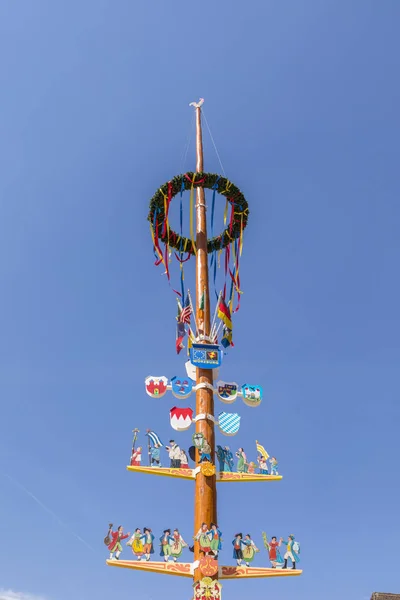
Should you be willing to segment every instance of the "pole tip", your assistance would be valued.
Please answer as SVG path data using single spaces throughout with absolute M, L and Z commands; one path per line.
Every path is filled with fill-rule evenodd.
M 197 109 L 197 108 L 201 108 L 204 103 L 204 98 L 200 98 L 199 101 L 200 102 L 192 102 L 188 105 L 191 106 L 192 106 Z

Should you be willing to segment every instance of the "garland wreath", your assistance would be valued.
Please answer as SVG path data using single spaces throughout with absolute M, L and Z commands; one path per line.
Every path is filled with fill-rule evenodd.
M 196 253 L 193 231 L 191 233 L 192 239 L 180 235 L 170 228 L 168 220 L 169 206 L 173 197 L 185 190 L 190 190 L 193 195 L 193 188 L 197 186 L 212 190 L 226 197 L 227 201 L 232 208 L 229 224 L 220 235 L 207 240 L 207 250 L 209 254 L 223 249 L 236 239 L 241 240 L 242 234 L 247 224 L 249 212 L 248 203 L 241 191 L 229 180 L 216 174 L 188 172 L 182 175 L 175 176 L 172 180 L 162 185 L 151 199 L 148 217 L 150 224 L 154 244 L 157 248 L 159 241 L 181 252 L 187 252 L 189 256 Z M 193 208 L 191 199 L 191 212 Z

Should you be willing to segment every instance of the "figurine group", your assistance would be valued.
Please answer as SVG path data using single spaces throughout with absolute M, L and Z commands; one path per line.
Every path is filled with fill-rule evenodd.
M 125 545 L 130 546 L 137 561 L 150 561 L 151 556 L 154 552 L 154 536 L 151 529 L 146 527 L 142 530 L 138 527 L 131 537 L 130 531 L 125 535 L 121 525 L 114 532 L 110 523 L 107 537 L 103 540 L 110 552 L 109 560 L 118 560 L 122 551 L 121 541 L 130 538 Z M 264 532 L 263 535 L 264 544 L 268 551 L 272 568 L 288 569 L 288 559 L 292 564 L 292 569 L 296 569 L 296 562 L 299 562 L 300 545 L 295 539 L 294 535 L 290 535 L 285 542 L 282 537 L 278 540 L 274 535 L 269 542 Z M 193 539 L 199 543 L 200 550 L 204 556 L 212 556 L 216 559 L 222 547 L 222 533 L 215 522 L 208 525 L 204 522 Z M 188 545 L 184 540 L 178 529 L 165 529 L 159 539 L 160 555 L 165 562 L 173 561 L 177 562 L 183 551 Z M 260 551 L 253 540 L 250 534 L 236 533 L 232 541 L 233 549 L 233 557 L 239 567 L 244 563 L 248 568 L 253 561 L 256 553 Z M 282 558 L 279 549 L 283 543 L 286 547 L 286 552 Z M 193 546 L 188 549 L 193 552 Z
M 174 440 L 170 440 L 169 445 L 165 447 L 170 460 L 170 468 L 189 469 L 188 461 L 188 457 L 185 451 L 178 446 Z M 149 448 L 150 467 L 162 467 L 161 458 L 161 447 L 158 443 Z M 130 462 L 131 466 L 141 466 L 142 456 L 142 447 L 138 447 L 137 449 L 133 449 Z
M 143 556 L 146 561 L 150 561 L 151 555 L 154 554 L 154 536 L 150 528 L 145 527 L 142 532 L 140 528 L 137 528 L 131 537 L 130 532 L 123 534 L 123 527 L 119 526 L 116 531 L 112 531 L 112 526 L 110 523 L 110 528 L 107 536 L 104 541 L 110 552 L 110 560 L 114 559 L 118 560 L 122 551 L 121 541 L 125 539 L 130 538 L 125 545 L 132 547 L 132 552 L 138 561 L 141 561 Z M 173 530 L 171 535 L 171 529 L 166 529 L 159 539 L 160 547 L 160 554 L 167 563 L 171 557 L 175 563 L 181 555 L 183 548 L 188 546 L 180 534 L 178 529 Z
M 247 456 L 243 448 L 239 448 L 235 454 L 237 461 L 236 472 L 241 473 L 255 474 L 257 469 L 259 474 L 270 475 L 279 475 L 277 468 L 278 462 L 275 457 L 268 458 L 268 454 L 262 449 L 257 457 L 257 463 L 248 460 Z M 170 440 L 169 445 L 165 446 L 170 462 L 169 468 L 176 469 L 190 469 L 188 455 L 174 440 Z M 207 439 L 200 433 L 194 433 L 193 438 L 194 445 L 189 450 L 189 455 L 194 461 L 195 455 L 195 449 L 197 449 L 199 458 L 198 463 L 207 462 L 212 463 L 211 448 Z M 228 446 L 223 446 L 217 445 L 216 455 L 219 465 L 219 472 L 235 472 L 235 466 L 233 453 Z M 148 451 L 150 466 L 157 468 L 162 467 L 161 449 L 163 446 L 158 436 L 153 432 L 149 432 L 149 447 Z M 140 467 L 142 463 L 142 447 L 135 448 L 133 445 L 130 464 L 133 466 Z M 268 469 L 268 462 L 270 463 L 270 470 Z
M 219 471 L 232 472 L 234 471 L 234 462 L 233 455 L 228 446 L 223 447 L 218 444 L 216 453 L 219 463 Z M 243 448 L 239 448 L 235 455 L 237 459 L 237 472 L 253 474 L 256 472 L 257 466 L 256 462 L 249 462 Z M 275 457 L 271 457 L 269 460 L 271 471 L 268 470 L 268 459 L 262 455 L 258 455 L 257 459 L 259 474 L 270 475 L 278 475 L 277 467 L 278 463 Z

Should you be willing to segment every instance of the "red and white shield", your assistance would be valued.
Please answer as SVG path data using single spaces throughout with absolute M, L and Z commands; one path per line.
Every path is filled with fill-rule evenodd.
M 191 408 L 187 408 L 173 407 L 170 411 L 170 423 L 172 428 L 178 431 L 184 431 L 190 428 L 192 421 L 193 415 L 193 411 Z
M 154 398 L 159 398 L 166 394 L 167 389 L 168 381 L 167 377 L 162 376 L 160 377 L 148 376 L 145 380 L 145 385 L 147 394 Z

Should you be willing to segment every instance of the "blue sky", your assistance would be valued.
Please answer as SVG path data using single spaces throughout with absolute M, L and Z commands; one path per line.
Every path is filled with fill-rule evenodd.
M 154 267 L 146 218 L 149 199 L 160 184 L 195 164 L 193 143 L 182 168 L 182 155 L 193 115 L 187 104 L 203 95 L 206 115 L 227 175 L 242 188 L 252 208 L 241 265 L 243 301 L 234 323 L 235 347 L 224 360 L 223 379 L 263 384 L 266 399 L 258 410 L 238 404 L 242 417 L 241 432 L 230 443 L 251 450 L 257 437 L 278 458 L 284 478 L 281 483 L 219 486 L 220 525 L 225 537 L 224 562 L 231 563 L 231 533 L 248 530 L 261 545 L 261 530 L 280 537 L 293 532 L 302 544 L 302 578 L 225 583 L 223 597 L 238 600 L 245 594 L 269 594 L 275 598 L 366 600 L 374 590 L 399 592 L 396 545 L 400 532 L 398 516 L 398 455 L 400 327 L 398 162 L 400 42 L 398 38 L 400 7 L 398 1 L 265 1 L 173 2 L 4 0 L 0 5 L 0 209 L 0 353 L 2 434 L 0 438 L 1 600 L 107 599 L 134 593 L 144 600 L 165 596 L 190 597 L 190 581 L 106 568 L 103 540 L 109 520 L 129 528 L 149 526 L 156 532 L 177 525 L 188 539 L 192 534 L 192 484 L 126 473 L 133 427 L 154 428 L 163 438 L 170 438 L 168 412 L 174 401 L 170 395 L 157 403 L 144 395 L 143 379 L 150 374 L 171 376 L 182 373 L 183 359 L 174 353 L 176 302 L 160 270 Z M 205 131 L 206 171 L 220 171 L 218 160 Z M 268 564 L 264 550 L 256 564 Z M 178 439 L 188 446 L 189 432 Z

